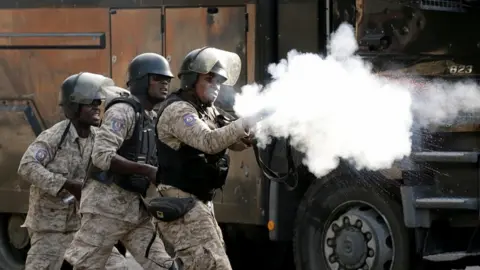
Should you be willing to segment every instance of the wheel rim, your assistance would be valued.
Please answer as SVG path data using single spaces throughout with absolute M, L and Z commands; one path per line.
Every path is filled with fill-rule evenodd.
M 380 214 L 379 211 L 370 205 L 363 202 L 355 202 L 353 206 L 351 202 L 347 210 L 336 216 L 330 223 L 324 235 L 323 254 L 330 269 L 337 270 L 390 270 L 394 260 L 394 246 L 392 234 L 390 227 L 385 217 Z M 345 209 L 346 204 L 338 207 Z M 339 213 L 338 209 L 332 213 Z

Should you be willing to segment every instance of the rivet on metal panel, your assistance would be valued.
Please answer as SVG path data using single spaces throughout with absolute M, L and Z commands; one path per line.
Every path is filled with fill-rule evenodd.
M 171 55 L 168 55 L 166 58 L 168 62 L 171 62 Z
M 114 55 L 112 55 L 112 64 L 116 63 L 117 57 Z

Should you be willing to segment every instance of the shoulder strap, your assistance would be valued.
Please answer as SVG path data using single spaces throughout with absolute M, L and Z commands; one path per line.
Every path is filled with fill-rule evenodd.
M 164 100 L 157 111 L 157 115 L 155 125 L 155 133 L 158 139 L 158 137 L 157 130 L 158 122 L 165 109 L 172 104 L 179 101 L 183 101 L 183 100 L 177 93 L 173 93 L 169 95 L 166 100 Z
M 63 132 L 61 137 L 54 151 L 53 156 L 50 160 L 45 166 L 45 167 L 56 158 L 57 153 L 61 148 L 62 143 L 63 143 L 67 136 L 71 125 L 71 121 L 69 121 L 64 131 Z
M 157 111 L 157 119 L 158 119 L 167 107 L 172 104 L 179 101 L 183 101 L 183 100 L 177 93 L 173 93 L 169 95 L 166 100 L 164 100 Z
M 115 104 L 120 103 L 124 103 L 128 104 L 134 109 L 135 113 L 135 123 L 131 138 L 130 139 L 137 141 L 142 138 L 143 129 L 140 127 L 143 125 L 144 117 L 144 111 L 143 107 L 140 102 L 137 101 L 132 98 L 128 97 L 118 97 L 113 99 L 109 102 L 105 108 L 105 112 L 106 111 L 112 106 Z M 140 143 L 136 142 L 136 153 L 137 159 L 142 146 L 142 143 Z
M 137 101 L 132 98 L 126 97 L 118 97 L 113 99 L 109 102 L 105 108 L 105 112 L 106 111 L 112 106 L 115 104 L 121 103 L 125 103 L 129 105 L 134 109 L 135 115 L 135 124 L 133 133 L 132 137 L 134 137 L 135 136 L 139 126 L 143 124 L 144 112 L 143 106 L 142 106 L 140 102 Z
M 107 104 L 106 108 L 105 106 L 105 111 L 109 109 L 112 105 L 119 103 L 126 103 L 133 107 L 133 108 L 135 111 L 135 113 L 139 113 L 139 112 L 143 113 L 143 109 L 141 104 L 137 101 L 132 98 L 124 97 L 118 97 L 113 99 Z
M 65 139 L 68 134 L 71 125 L 71 121 L 69 121 L 61 137 L 59 142 L 56 147 L 55 152 L 51 160 L 54 160 L 56 156 L 58 149 L 59 151 L 62 147 L 61 146 Z

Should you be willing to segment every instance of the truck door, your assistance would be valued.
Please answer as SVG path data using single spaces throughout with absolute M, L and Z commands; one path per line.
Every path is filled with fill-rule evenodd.
M 126 87 L 127 75 L 127 69 L 130 62 L 136 55 L 147 52 L 153 52 L 163 55 L 162 13 L 162 8 L 156 8 L 152 9 L 110 9 L 111 23 L 111 31 L 112 55 L 111 59 L 112 77 L 116 84 L 121 87 Z
M 168 7 L 165 10 L 165 54 L 175 75 L 178 72 L 180 65 L 187 53 L 194 49 L 206 46 L 210 46 L 225 50 L 232 51 L 238 54 L 242 60 L 242 71 L 239 79 L 234 89 L 223 87 L 215 105 L 232 114 L 233 98 L 235 93 L 240 91 L 240 87 L 253 80 L 254 59 L 254 23 L 249 23 L 255 14 L 253 5 L 232 7 L 188 7 L 184 8 Z M 222 192 L 218 192 L 215 201 L 215 210 L 218 220 L 222 222 L 260 223 L 262 219 L 261 209 L 261 201 L 258 195 L 263 185 L 252 148 L 241 152 L 230 152 L 230 168 L 227 183 Z M 179 86 L 179 79 L 172 80 L 171 89 L 176 90 Z
M 0 212 L 18 213 L 26 211 L 28 206 L 28 183 L 18 178 L 16 173 L 19 161 L 26 148 L 41 131 L 63 118 L 58 102 L 60 84 L 69 75 L 82 71 L 94 72 L 109 76 L 110 72 L 108 40 L 109 24 L 108 9 L 96 8 L 40 8 L 36 9 L 0 9 L 0 134 L 0 169 L 2 176 L 0 187 Z

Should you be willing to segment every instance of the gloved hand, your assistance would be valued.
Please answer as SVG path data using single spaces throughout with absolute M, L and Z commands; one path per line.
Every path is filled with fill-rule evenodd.
M 275 113 L 275 109 L 267 108 L 265 109 L 263 109 L 252 115 L 243 118 L 243 124 L 245 129 L 249 129 L 253 127 L 259 122 L 269 117 Z
M 240 139 L 242 143 L 249 147 L 251 147 L 253 145 L 255 138 L 254 139 L 254 134 L 252 133 L 250 133 L 250 135 L 246 137 Z
M 147 178 L 142 176 L 137 175 L 133 174 L 135 175 L 132 175 L 127 183 L 123 183 L 124 188 L 128 187 L 127 191 L 128 190 L 144 195 L 142 196 L 146 196 L 146 193 L 151 183 Z

